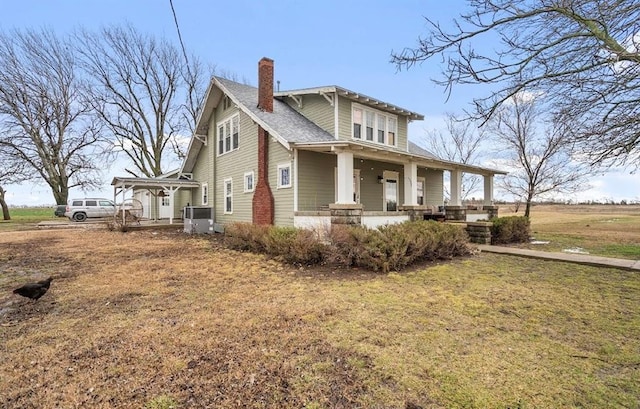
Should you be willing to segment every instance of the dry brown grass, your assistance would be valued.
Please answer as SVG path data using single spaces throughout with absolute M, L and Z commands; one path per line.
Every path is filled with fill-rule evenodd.
M 549 245 L 525 245 L 520 247 L 549 251 L 561 251 L 572 248 L 579 247 L 592 254 L 611 257 L 635 259 L 640 259 L 640 206 L 636 205 L 537 205 L 532 208 L 531 219 L 531 230 L 537 240 L 550 241 Z M 515 215 L 513 206 L 501 206 L 500 211 L 500 216 Z
M 37 231 L 0 233 L 0 406 L 6 408 L 84 407 L 101 408 L 169 407 L 172 402 L 183 408 L 213 407 L 290 408 L 404 408 L 408 401 L 426 408 L 455 407 L 567 407 L 638 406 L 640 393 L 640 278 L 634 273 L 489 255 L 443 264 L 422 266 L 414 271 L 384 275 L 355 270 L 343 271 L 294 269 L 261 256 L 231 251 L 204 237 L 188 237 L 176 232 Z M 55 278 L 50 291 L 35 304 L 9 293 L 15 285 L 52 274 Z

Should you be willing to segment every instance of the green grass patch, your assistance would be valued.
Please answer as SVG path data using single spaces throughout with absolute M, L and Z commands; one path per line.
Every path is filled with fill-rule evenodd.
M 640 243 L 636 244 L 609 244 L 598 247 L 593 248 L 596 253 L 604 256 L 619 257 L 627 258 L 632 259 L 640 259 Z
M 0 220 L 0 232 L 5 231 L 9 231 L 22 230 L 31 228 L 36 224 L 42 221 L 51 220 L 63 220 L 63 218 L 56 217 L 54 214 L 55 207 L 39 207 L 37 208 L 9 208 L 11 220 L 6 221 L 4 220 Z

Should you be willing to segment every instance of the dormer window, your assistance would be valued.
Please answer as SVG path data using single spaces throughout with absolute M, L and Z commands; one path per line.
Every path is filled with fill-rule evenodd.
M 365 140 L 371 142 L 392 146 L 397 146 L 397 117 L 387 113 L 356 104 L 353 104 L 352 112 L 353 130 L 352 138 L 360 140 Z

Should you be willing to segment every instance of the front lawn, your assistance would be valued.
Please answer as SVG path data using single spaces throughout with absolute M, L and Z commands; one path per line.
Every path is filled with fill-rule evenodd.
M 176 231 L 119 233 L 106 231 L 50 231 L 8 232 L 0 233 L 0 406 L 4 408 L 56 407 L 131 408 L 157 407 L 340 408 L 441 408 L 486 408 L 635 407 L 640 395 L 640 276 L 636 273 L 489 254 L 422 266 L 410 271 L 383 274 L 354 269 L 346 270 L 292 268 L 259 255 L 229 251 L 207 237 L 188 237 Z M 40 279 L 50 274 L 55 276 L 49 292 L 35 304 L 11 294 L 11 289 L 32 279 Z

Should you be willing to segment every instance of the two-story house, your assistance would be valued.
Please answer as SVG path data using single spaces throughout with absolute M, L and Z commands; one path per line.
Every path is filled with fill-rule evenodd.
M 443 176 L 445 171 L 451 172 L 450 201 L 446 209 L 449 218 L 465 218 L 461 202 L 461 174 L 467 172 L 484 176 L 484 203 L 489 217 L 496 213 L 492 204 L 493 176 L 505 172 L 441 160 L 408 140 L 408 122 L 424 119 L 420 114 L 338 86 L 331 86 L 274 92 L 274 65 L 272 60 L 264 57 L 259 63 L 257 88 L 218 77 L 212 78 L 197 124 L 179 175 L 189 175 L 189 181 L 167 180 L 153 185 L 166 191 L 162 198 L 164 204 L 171 207 L 172 217 L 179 217 L 179 209 L 186 204 L 212 207 L 214 220 L 217 225 L 238 221 L 287 226 L 315 226 L 333 223 L 354 223 L 372 226 L 418 218 L 443 208 Z M 114 185 L 122 187 L 124 178 L 115 178 Z

